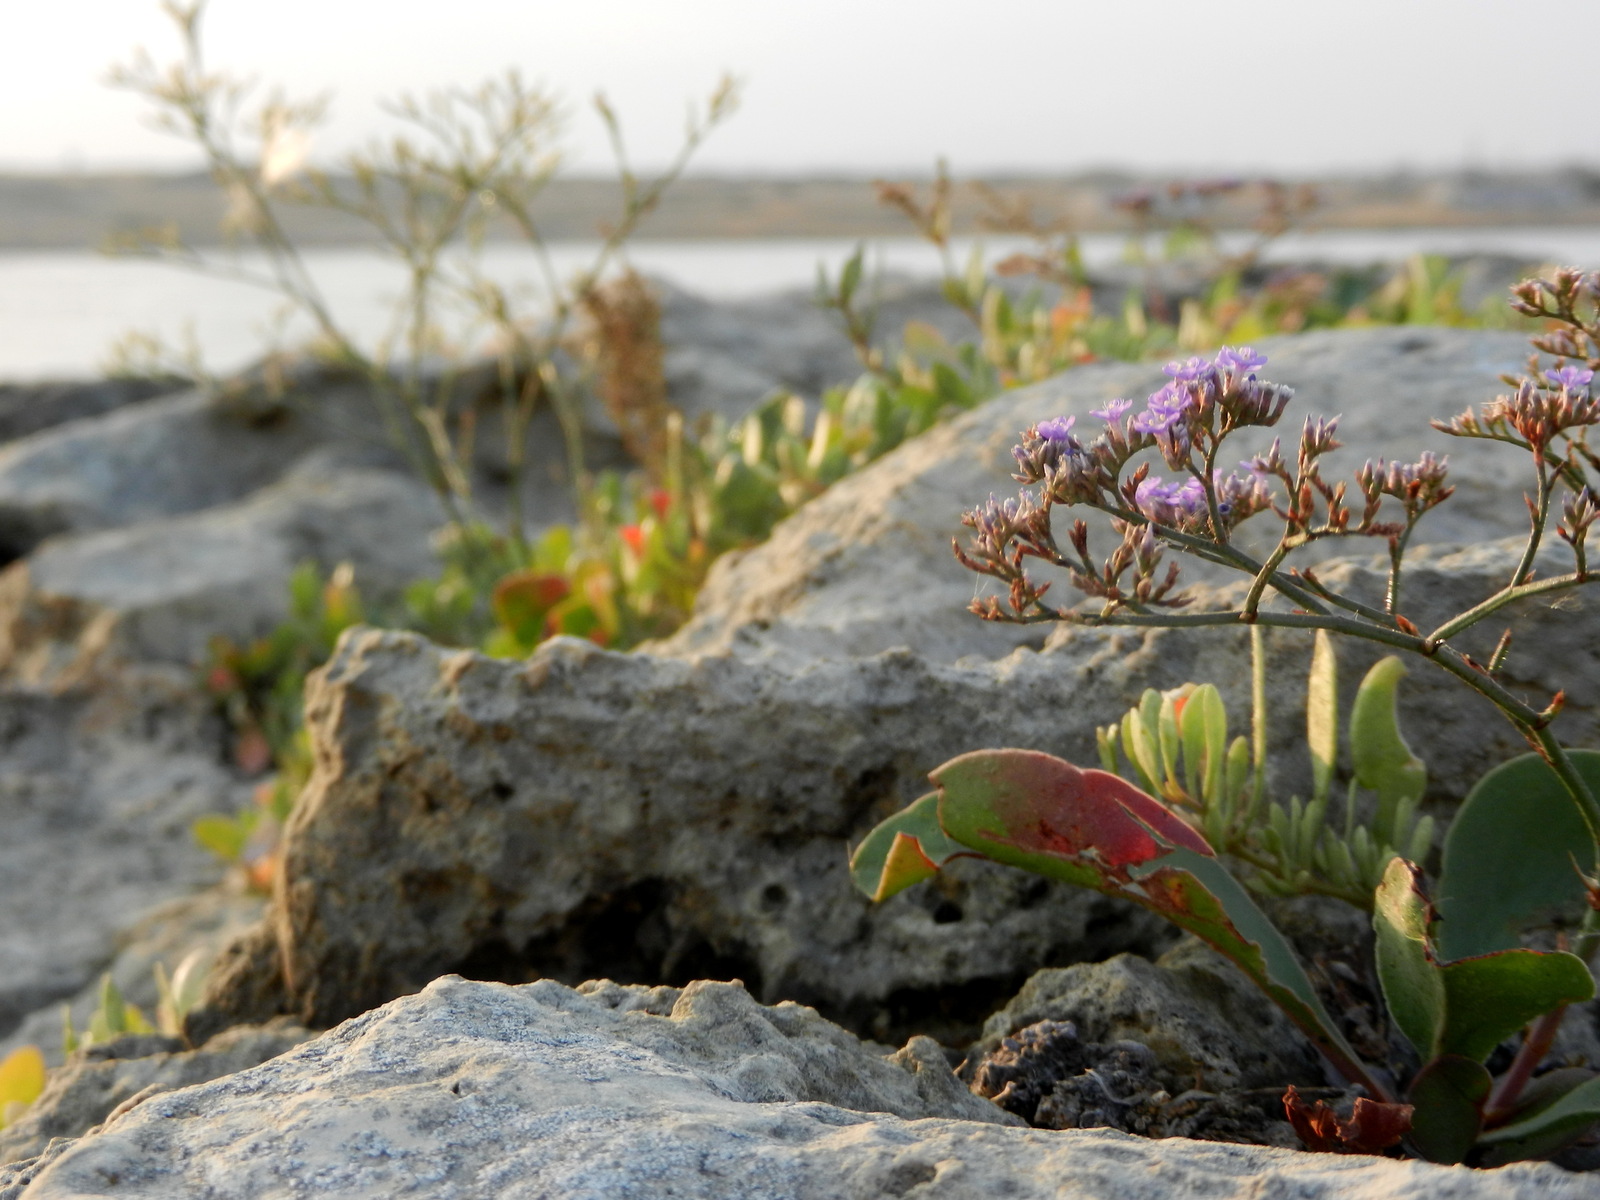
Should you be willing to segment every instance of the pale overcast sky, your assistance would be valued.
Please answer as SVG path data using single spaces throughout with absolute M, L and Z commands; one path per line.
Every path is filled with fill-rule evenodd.
M 1593 56 L 1600 39 L 1599 0 L 1029 0 L 259 0 L 213 0 L 206 22 L 211 63 L 282 83 L 298 94 L 335 89 L 333 120 L 317 144 L 325 154 L 377 130 L 375 100 L 398 91 L 473 82 L 514 65 L 567 98 L 575 163 L 602 167 L 605 145 L 585 101 L 599 87 L 610 93 L 641 161 L 660 161 L 680 131 L 685 103 L 729 70 L 745 81 L 744 108 L 703 151 L 698 166 L 719 171 L 925 172 L 941 153 L 959 174 L 1004 170 L 1055 171 L 1110 164 L 1150 169 L 1295 171 L 1600 163 L 1600 123 L 1593 121 Z M 140 43 L 165 60 L 176 42 L 155 0 L 6 0 L 5 38 L 0 41 L 0 170 L 48 170 L 192 165 L 183 147 L 141 126 L 139 101 L 102 86 L 103 72 Z

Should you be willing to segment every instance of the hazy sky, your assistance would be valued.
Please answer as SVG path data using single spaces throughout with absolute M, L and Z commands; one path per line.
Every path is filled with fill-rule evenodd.
M 293 94 L 335 89 L 334 117 L 316 144 L 326 154 L 380 129 L 376 100 L 399 91 L 469 83 L 514 65 L 568 99 L 574 162 L 602 167 L 605 144 L 586 100 L 599 87 L 609 92 L 642 162 L 662 160 L 681 131 L 685 104 L 730 70 L 744 81 L 744 107 L 701 153 L 699 167 L 720 170 L 926 171 L 941 153 L 959 174 L 1010 169 L 1049 171 L 1109 164 L 1158 169 L 1314 169 L 1600 163 L 1600 124 L 1592 120 L 1594 48 L 1600 44 L 1600 0 L 1063 0 L 267 0 L 213 0 L 205 24 L 211 64 L 284 84 Z M 190 165 L 184 147 L 143 127 L 137 98 L 104 88 L 103 72 L 140 43 L 164 61 L 177 43 L 155 0 L 7 0 L 6 36 L 0 44 L 0 170 Z

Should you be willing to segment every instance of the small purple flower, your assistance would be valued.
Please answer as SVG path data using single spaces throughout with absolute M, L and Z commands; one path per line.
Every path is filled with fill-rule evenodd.
M 1268 360 L 1266 356 L 1258 353 L 1248 346 L 1235 348 L 1223 346 L 1217 354 L 1215 364 L 1218 369 L 1245 374 L 1253 372 L 1266 364 Z
M 1241 475 L 1237 472 L 1226 475 L 1219 471 L 1214 474 L 1214 485 L 1217 497 L 1219 513 L 1230 527 L 1269 507 L 1271 502 L 1271 492 L 1265 476 L 1252 470 L 1249 474 Z M 1249 468 L 1253 464 L 1241 464 Z
M 1135 506 L 1150 521 L 1177 528 L 1190 526 L 1205 518 L 1207 510 L 1205 491 L 1199 480 L 1190 478 L 1176 484 L 1168 484 L 1159 477 L 1152 476 L 1141 482 L 1135 492 Z
M 1166 364 L 1163 368 L 1163 373 L 1178 382 L 1196 382 L 1205 377 L 1213 368 L 1213 363 L 1199 357 L 1192 357 L 1183 362 L 1173 361 Z
M 1132 401 L 1128 399 L 1118 398 L 1109 401 L 1102 409 L 1092 410 L 1091 415 L 1109 423 L 1115 423 L 1121 420 L 1123 416 L 1132 406 Z
M 1149 397 L 1145 411 L 1135 416 L 1132 423 L 1134 429 L 1139 432 L 1156 435 L 1169 431 L 1184 415 L 1189 402 L 1189 396 L 1179 389 L 1175 383 L 1169 383 Z
M 1037 427 L 1038 435 L 1044 440 L 1061 445 L 1076 447 L 1077 443 L 1071 432 L 1076 418 L 1072 416 L 1062 416 L 1039 423 Z
M 1568 364 L 1558 369 L 1546 370 L 1544 374 L 1546 379 L 1564 389 L 1571 390 L 1587 387 L 1594 378 L 1594 371 Z

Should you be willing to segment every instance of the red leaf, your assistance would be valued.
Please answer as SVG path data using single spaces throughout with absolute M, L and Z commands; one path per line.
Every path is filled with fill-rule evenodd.
M 1358 1154 L 1377 1154 L 1397 1144 L 1412 1125 L 1413 1105 L 1379 1102 L 1362 1097 L 1355 1099 L 1349 1119 L 1342 1118 L 1323 1100 L 1308 1105 L 1300 1097 L 1296 1088 L 1291 1085 L 1284 1094 L 1283 1101 L 1287 1118 L 1306 1148 L 1314 1152 Z
M 1101 865 L 1114 868 L 1144 863 L 1165 853 L 1168 847 L 1152 837 L 1211 857 L 1214 852 L 1195 830 L 1150 796 L 1115 775 L 1096 769 L 1082 769 L 1047 754 L 1028 751 L 1012 751 L 990 757 L 981 768 L 995 776 L 992 807 L 1014 846 L 1073 858 L 1092 849 Z M 945 767 L 932 774 L 936 784 Z

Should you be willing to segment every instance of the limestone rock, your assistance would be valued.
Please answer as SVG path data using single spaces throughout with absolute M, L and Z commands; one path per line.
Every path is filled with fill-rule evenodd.
M 1282 1195 L 1307 1200 L 1575 1200 L 1600 1195 L 1600 1184 L 1546 1164 L 1521 1164 L 1488 1173 L 1369 1157 L 1324 1155 L 1173 1139 L 1153 1141 L 1095 1129 L 1057 1132 L 1012 1127 L 1003 1112 L 946 1084 L 929 1086 L 937 1066 L 921 1059 L 914 1075 L 795 1005 L 762 1008 L 733 985 L 697 982 L 681 992 L 596 985 L 573 991 L 548 981 L 517 988 L 447 978 L 257 1068 L 145 1100 L 78 1141 L 57 1141 L 41 1156 L 0 1169 L 0 1200 L 45 1200 L 108 1192 L 133 1200 L 231 1200 L 279 1194 L 480 1200 L 559 1195 L 581 1200 L 670 1195 L 690 1200 L 862 1200 L 923 1194 L 950 1200 L 1069 1197 L 1079 1200 L 1163 1200 L 1184 1195 L 1236 1200 Z
M 46 537 L 65 532 L 115 528 L 232 502 L 278 478 L 289 463 L 316 444 L 316 432 L 304 421 L 277 421 L 265 427 L 247 425 L 224 412 L 200 390 L 189 391 L 61 425 L 19 440 L 0 449 L 0 544 L 9 559 L 25 554 Z
M 934 885 L 871 907 L 853 893 L 845 872 L 846 849 L 879 819 L 927 790 L 926 772 L 964 750 L 1012 745 L 1095 762 L 1094 727 L 1116 718 L 1145 689 L 1204 679 L 1219 682 L 1239 727 L 1247 720 L 1248 638 L 1241 632 L 1060 630 L 1042 652 L 942 665 L 904 650 L 795 668 L 767 659 L 617 655 L 568 639 L 546 644 L 525 665 L 443 652 L 408 634 L 351 633 L 311 689 L 308 716 L 319 765 L 288 832 L 283 872 L 267 928 L 221 977 L 211 1003 L 218 1019 L 259 1020 L 281 1009 L 321 1025 L 351 1016 L 453 969 L 517 980 L 529 972 L 573 980 L 599 972 L 651 980 L 717 965 L 769 999 L 801 999 L 862 1030 L 909 1030 L 955 996 L 968 1022 L 1040 964 L 1077 962 L 1153 945 L 1151 920 L 1098 897 L 987 864 L 959 861 Z M 1405 685 L 1408 737 L 1430 764 L 1437 797 L 1459 797 L 1487 767 L 1522 750 L 1515 730 L 1455 679 L 1419 664 Z M 1511 662 L 1514 687 L 1568 687 L 1563 734 L 1576 744 L 1600 740 L 1600 655 L 1590 610 L 1581 605 L 1529 612 L 1529 653 Z M 1276 796 L 1304 787 L 1303 694 L 1309 639 L 1283 630 L 1270 639 Z M 1503 546 L 1424 558 L 1413 579 L 1419 619 L 1464 592 L 1485 592 L 1515 561 Z M 1348 562 L 1328 567 L 1325 577 L 1360 592 L 1382 586 L 1379 567 Z M 1373 656 L 1347 655 L 1346 693 Z
M 1127 953 L 1103 962 L 1043 970 L 1031 977 L 1018 994 L 985 1022 L 984 1035 L 973 1052 L 990 1051 L 1003 1040 L 1040 1021 L 1072 1022 L 1084 1042 L 1136 1041 L 1149 1047 L 1155 1054 L 1154 1076 L 1172 1095 L 1194 1088 L 1214 1092 L 1243 1088 L 1320 1085 L 1324 1067 L 1292 1024 L 1240 971 L 1220 955 L 1192 939 L 1186 939 L 1155 963 Z
M 1108 662 L 1074 672 L 1032 656 L 982 671 L 935 666 L 905 654 L 819 666 L 797 676 L 723 658 L 692 663 L 610 653 L 575 639 L 556 640 L 523 665 L 441 650 L 412 635 L 352 630 L 310 688 L 307 712 L 318 764 L 289 828 L 268 929 L 219 979 L 209 1005 L 230 1019 L 258 1019 L 282 963 L 274 1003 L 316 1025 L 335 1023 L 453 970 L 512 980 L 548 975 L 573 982 L 600 973 L 655 983 L 716 971 L 745 979 L 759 996 L 803 1000 L 876 1037 L 906 1029 L 964 1037 L 1040 963 L 1076 961 L 1168 941 L 1168 927 L 1138 909 L 987 863 L 961 860 L 940 883 L 874 907 L 852 890 L 845 867 L 849 843 L 922 790 L 929 769 L 962 750 L 1005 743 L 1061 748 L 1073 735 L 1093 737 L 1089 721 L 1051 707 Z M 1031 696 L 1032 716 L 1004 696 Z
M 1119 395 L 1140 400 L 1164 381 L 1158 364 L 1110 364 L 1076 368 L 1039 384 L 1010 392 L 920 437 L 832 488 L 779 527 L 767 543 L 717 563 L 689 624 L 659 649 L 666 654 L 719 653 L 777 657 L 794 666 L 822 657 L 863 656 L 902 645 L 936 661 L 951 662 L 969 654 L 998 659 L 1014 646 L 1040 644 L 1039 628 L 984 626 L 964 611 L 982 580 L 953 563 L 950 540 L 964 534 L 960 514 L 990 495 L 1013 491 L 1011 450 L 1021 429 L 1050 416 L 1073 414 L 1090 427 L 1090 410 Z M 1386 328 L 1318 332 L 1262 342 L 1271 360 L 1262 375 L 1297 389 L 1279 431 L 1291 442 L 1307 414 L 1342 414 L 1338 435 L 1347 447 L 1328 463 L 1351 471 L 1367 457 L 1413 459 L 1424 448 L 1449 453 L 1457 495 L 1421 522 L 1414 543 L 1472 543 L 1525 533 L 1527 517 L 1521 497 L 1529 476 L 1523 456 L 1493 443 L 1450 438 L 1429 428 L 1429 419 L 1449 417 L 1506 389 L 1497 376 L 1523 367 L 1528 343 L 1518 334 L 1440 329 Z M 1354 544 L 1338 547 L 1339 554 L 1366 555 L 1383 547 Z M 1206 571 L 1186 565 L 1185 578 L 1207 579 Z
M 137 1008 L 153 1021 L 160 999 L 154 972 L 158 964 L 171 976 L 187 958 L 196 954 L 202 975 L 220 955 L 260 920 L 265 899 L 242 891 L 229 879 L 222 884 L 150 907 L 148 901 L 129 913 L 101 915 L 115 957 L 103 962 L 101 949 L 79 970 L 104 968 L 126 1001 Z M 0 1034 L 0 1060 L 19 1046 L 32 1045 L 41 1050 L 50 1068 L 62 1065 L 63 1009 L 70 1011 L 74 1030 L 84 1031 L 100 1002 L 100 975 L 95 974 L 79 990 L 32 1012 L 11 1030 Z M 31 940 L 28 944 L 41 953 L 31 969 L 36 971 L 59 955 L 57 948 Z M 172 883 L 193 885 L 181 876 Z M 68 914 L 84 919 L 81 909 Z
M 265 635 L 288 615 L 288 580 L 299 562 L 314 561 L 325 571 L 348 561 L 368 599 L 379 599 L 438 569 L 429 536 L 444 520 L 437 503 L 425 487 L 391 471 L 354 469 L 315 455 L 274 484 L 236 503 L 108 530 L 52 539 L 0 578 L 0 657 L 17 670 L 30 655 L 66 653 L 61 638 L 31 636 L 41 613 L 71 611 L 80 625 L 102 619 L 114 653 L 130 661 L 193 664 L 203 661 L 210 639 L 221 634 L 240 641 Z
M 196 817 L 212 811 L 232 811 L 248 801 L 249 786 L 222 765 L 208 704 L 197 695 L 187 671 L 129 670 L 91 696 L 79 690 L 65 694 L 13 686 L 0 692 L 0 929 L 0 1039 L 7 1038 L 25 1015 L 47 1007 L 55 1018 L 51 1042 L 59 1043 L 59 1002 L 89 987 L 116 955 L 118 937 L 158 905 L 217 882 L 222 866 L 193 840 L 189 826 Z
M 177 379 L 140 377 L 19 383 L 0 383 L 0 442 L 8 442 L 66 422 L 97 416 L 128 405 L 163 396 L 182 389 L 183 383 Z
M 312 1037 L 311 1032 L 284 1020 L 262 1027 L 239 1026 L 222 1033 L 201 1048 L 187 1051 L 178 1040 L 150 1035 L 130 1035 L 80 1051 L 64 1068 L 51 1072 L 44 1092 L 19 1120 L 0 1131 L 0 1164 L 32 1157 L 43 1151 L 52 1138 L 78 1138 L 128 1101 L 231 1075 L 280 1055 Z

